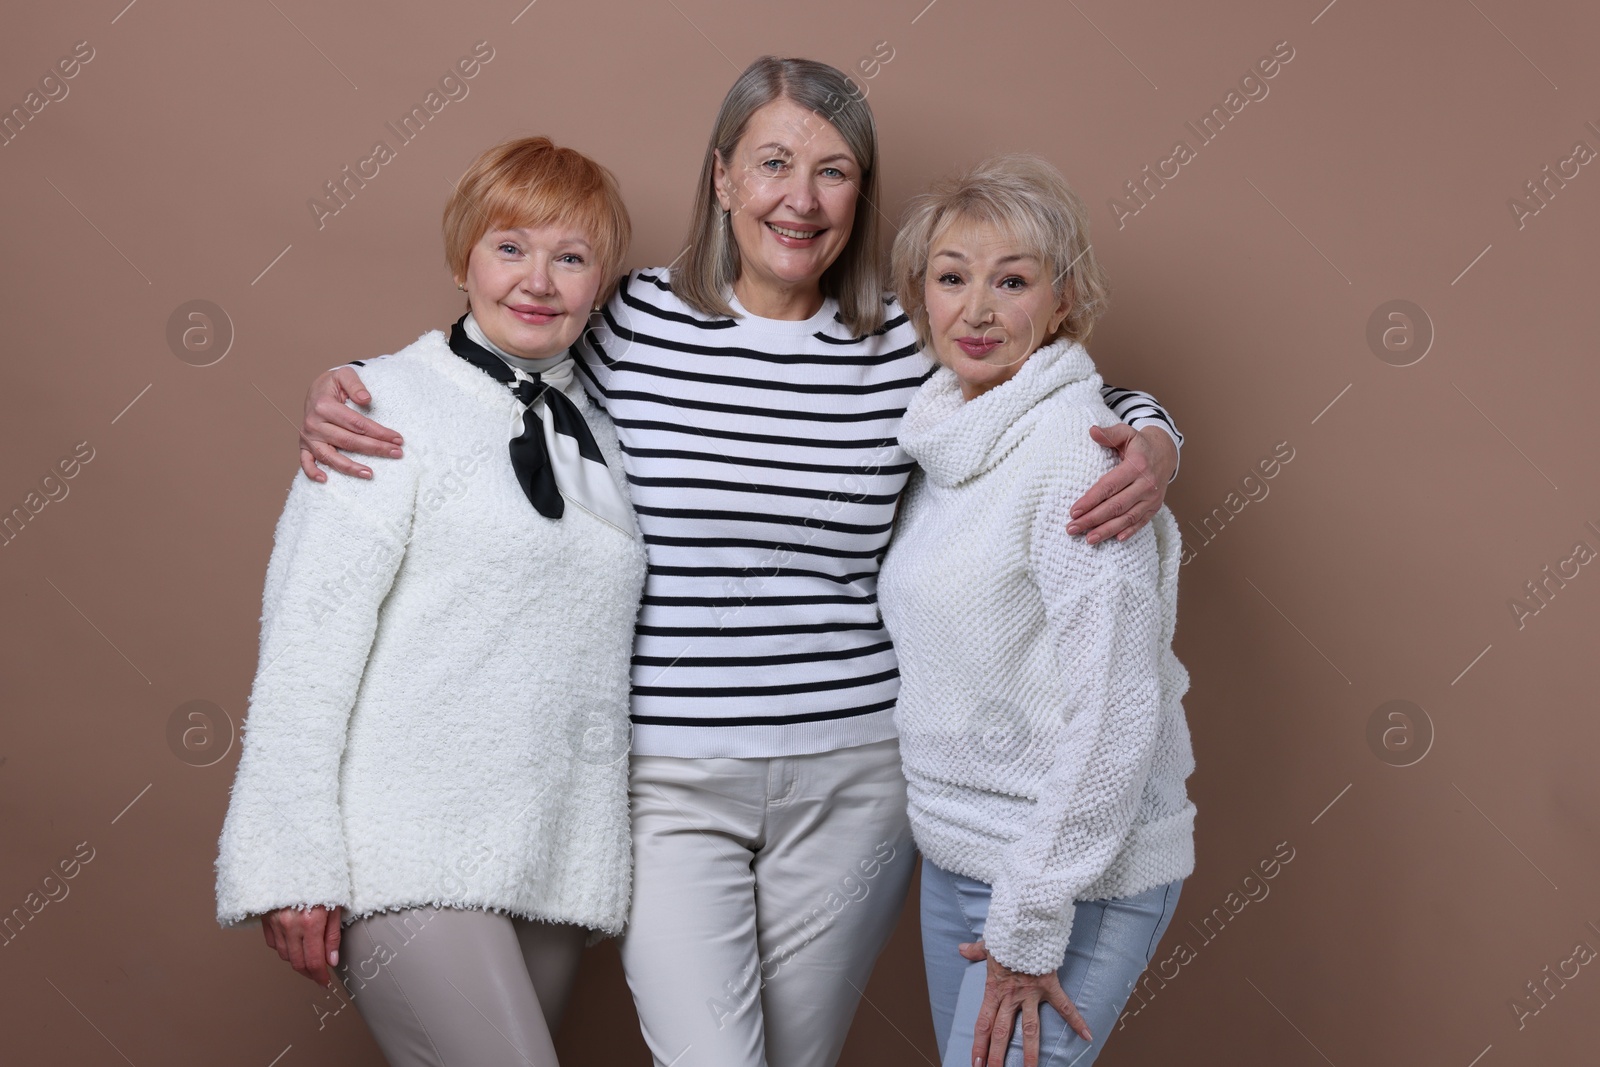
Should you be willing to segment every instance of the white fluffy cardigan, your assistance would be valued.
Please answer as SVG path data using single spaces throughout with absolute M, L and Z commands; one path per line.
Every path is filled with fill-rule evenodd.
M 1082 345 L 1062 341 L 1037 350 L 1010 380 L 966 403 L 953 372 L 942 368 L 914 395 L 899 438 L 921 467 L 905 497 L 879 583 L 882 611 L 899 656 L 903 680 L 896 715 L 915 838 L 924 855 L 939 866 L 993 886 L 984 940 L 993 957 L 1013 970 L 1041 975 L 1060 967 L 1071 931 L 1074 901 L 1127 896 L 1192 873 L 1194 808 L 1184 790 L 1194 760 L 1181 704 L 1189 677 L 1172 652 L 1181 536 L 1167 508 L 1129 540 L 1088 543 L 1066 533 L 1071 504 L 1114 464 L 1086 431 L 1118 421 L 1100 398 L 1101 379 Z
M 515 480 L 507 449 L 522 408 L 510 391 L 451 352 L 444 334 L 435 330 L 394 356 L 363 365 L 374 417 L 404 434 L 404 459 L 370 459 L 371 480 L 338 476 L 320 485 L 296 475 L 277 529 L 265 586 L 259 663 L 216 867 L 217 918 L 224 927 L 285 906 L 342 905 L 346 921 L 384 910 L 431 905 L 490 910 L 618 934 L 625 922 L 632 887 L 628 788 L 628 663 L 646 560 L 636 527 L 621 530 L 570 504 L 560 521 L 538 515 Z M 625 496 L 626 486 L 614 430 L 574 383 L 570 389 Z

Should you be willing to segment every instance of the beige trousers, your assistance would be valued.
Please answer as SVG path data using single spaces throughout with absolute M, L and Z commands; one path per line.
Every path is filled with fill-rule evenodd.
M 871 969 L 896 924 L 916 861 L 896 740 L 811 755 L 768 758 L 689 758 L 634 756 L 631 770 L 635 879 L 631 915 L 620 950 L 646 1042 L 658 1067 L 831 1067 L 837 1059 Z
M 588 931 L 574 925 L 541 923 L 483 911 L 423 908 L 378 914 L 349 924 L 341 936 L 339 975 L 391 1067 L 553 1067 L 558 1063 L 552 1041 L 567 1000 Z

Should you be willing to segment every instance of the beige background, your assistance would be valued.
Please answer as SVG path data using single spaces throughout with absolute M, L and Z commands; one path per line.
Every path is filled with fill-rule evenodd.
M 1600 567 L 1585 566 L 1520 628 L 1508 601 L 1584 543 L 1600 550 L 1594 346 L 1599 165 L 1584 166 L 1520 227 L 1507 201 L 1583 142 L 1600 149 L 1599 15 L 1587 5 L 1486 0 L 1190 3 L 662 0 L 356 4 L 99 1 L 11 7 L 0 42 L 0 104 L 10 109 L 80 40 L 94 55 L 0 153 L 6 352 L 0 444 L 0 508 L 19 506 L 81 441 L 94 456 L 0 551 L 5 715 L 0 724 L 0 914 L 63 889 L 0 948 L 0 1040 L 7 1062 L 35 1064 L 379 1064 L 361 1021 L 268 953 L 257 932 L 221 933 L 213 923 L 212 862 L 237 746 L 209 767 L 183 762 L 166 731 L 178 706 L 203 699 L 242 719 L 273 523 L 295 466 L 293 422 L 312 374 L 339 361 L 393 350 L 457 315 L 436 226 L 448 183 L 482 147 L 514 134 L 545 133 L 614 167 L 636 218 L 635 264 L 675 257 L 706 131 L 735 72 L 765 51 L 811 56 L 844 68 L 893 52 L 865 81 L 882 128 L 887 216 L 933 176 L 998 150 L 1033 150 L 1055 161 L 1092 205 L 1095 246 L 1114 280 L 1113 309 L 1091 347 L 1109 381 L 1154 391 L 1190 438 L 1170 502 L 1189 534 L 1177 650 L 1191 670 L 1199 863 L 1157 959 L 1192 951 L 1110 1044 L 1102 1063 L 1526 1065 L 1587 1062 L 1596 1047 L 1600 968 L 1590 964 L 1538 1002 L 1524 987 L 1600 940 L 1595 636 L 1600 619 Z M 932 1052 L 912 903 L 866 994 L 844 1062 L 922 1063 Z M 321 230 L 307 204 L 480 40 L 495 58 Z M 642 1062 L 631 1005 L 609 946 L 591 954 L 561 1043 L 568 1063 Z M 1295 58 L 1121 230 L 1107 200 L 1159 159 L 1280 40 Z M 1420 304 L 1437 335 L 1420 363 L 1393 367 L 1367 344 L 1368 318 L 1395 298 Z M 180 360 L 166 338 L 169 315 L 196 298 L 221 306 L 234 334 L 224 359 L 204 368 Z M 1209 543 L 1196 527 L 1280 441 L 1295 458 Z M 1209 941 L 1200 923 L 1283 841 L 1295 857 Z M 1388 742 L 1369 744 L 1368 721 L 1390 699 L 1423 707 Z M 93 857 L 65 884 L 43 881 L 82 842 Z

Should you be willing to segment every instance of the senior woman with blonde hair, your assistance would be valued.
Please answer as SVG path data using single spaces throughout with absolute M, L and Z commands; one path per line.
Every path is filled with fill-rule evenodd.
M 1181 703 L 1189 678 L 1172 652 L 1180 536 L 1166 507 L 1132 538 L 1092 544 L 1068 534 L 1068 503 L 1107 471 L 1112 457 L 1084 431 L 1115 422 L 1084 342 L 1106 303 L 1106 281 L 1089 245 L 1086 208 L 1057 171 L 1039 159 L 1005 156 L 985 163 L 914 201 L 893 248 L 892 276 L 903 307 L 940 366 L 909 403 L 898 439 L 921 468 L 907 491 L 879 584 L 884 617 L 900 658 L 901 686 L 896 713 L 913 833 L 923 855 L 922 916 L 925 965 L 939 1048 L 946 1065 L 1089 1065 L 1097 1055 L 1174 912 L 1182 879 L 1193 871 L 1193 809 L 1183 785 L 1194 764 Z
M 884 292 L 877 208 L 880 167 L 875 120 L 860 90 L 836 68 L 805 59 L 761 57 L 738 77 L 715 118 L 692 200 L 687 248 L 673 267 L 632 271 L 573 349 L 586 387 L 615 423 L 650 563 L 633 656 L 631 787 L 636 886 L 621 956 L 646 1041 L 659 1067 L 828 1067 L 837 1059 L 873 964 L 893 929 L 912 874 L 913 853 L 893 717 L 900 670 L 877 609 L 877 569 L 912 462 L 895 442 L 906 403 L 931 369 L 911 324 Z M 1129 537 L 1155 509 L 1177 464 L 1176 430 L 1148 396 L 1116 390 L 1108 394 L 1139 427 L 1108 430 L 1130 457 L 1080 502 L 1076 520 L 1095 538 Z M 301 464 L 318 480 L 317 460 L 348 474 L 364 469 L 331 446 L 378 456 L 398 452 L 398 437 L 343 404 L 369 396 L 353 372 L 340 368 L 315 381 L 307 401 Z
M 587 933 L 620 934 L 628 912 L 631 868 L 627 766 L 627 663 L 645 564 L 613 430 L 574 381 L 569 347 L 607 292 L 629 241 L 629 219 L 612 175 L 590 159 L 541 137 L 508 142 L 483 153 L 460 179 L 443 215 L 447 263 L 470 308 L 447 334 L 436 330 L 364 367 L 381 394 L 382 416 L 410 437 L 411 455 L 374 461 L 374 476 L 321 487 L 296 477 L 277 528 L 264 594 L 260 659 L 217 862 L 217 916 L 225 927 L 259 918 L 269 947 L 320 985 L 333 965 L 393 1067 L 555 1065 L 553 1038 Z

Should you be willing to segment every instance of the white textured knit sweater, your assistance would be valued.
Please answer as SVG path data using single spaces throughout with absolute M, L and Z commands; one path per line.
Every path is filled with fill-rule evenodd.
M 260 657 L 217 865 L 217 916 L 224 926 L 285 906 L 342 905 L 346 921 L 384 910 L 430 905 L 489 910 L 618 933 L 625 923 L 632 883 L 627 783 L 629 654 L 646 560 L 636 530 L 620 530 L 573 506 L 557 521 L 538 515 L 515 480 L 507 449 L 522 407 L 508 389 L 451 352 L 444 334 L 435 330 L 392 357 L 366 363 L 361 372 L 375 399 L 370 414 L 406 436 L 404 459 L 371 459 L 372 479 L 337 477 L 319 485 L 296 475 L 278 524 L 264 592 Z M 620 488 L 627 492 L 614 430 L 573 382 L 566 390 L 582 411 Z
M 988 883 L 994 888 L 984 937 L 990 954 L 1012 970 L 1042 975 L 1061 966 L 1077 901 L 1128 896 L 1193 872 L 1193 809 L 1183 785 L 1194 764 L 1181 702 L 1189 677 L 1172 652 L 1180 537 L 1171 512 L 1162 507 L 1148 527 L 1124 542 L 1088 543 L 1066 533 L 1071 504 L 1115 463 L 1088 435 L 1088 427 L 1117 421 L 1100 396 L 1101 380 L 1083 346 L 1059 341 L 1034 353 L 1011 380 L 965 403 L 953 372 L 940 369 L 913 397 L 900 432 L 901 445 L 920 462 L 879 577 L 882 611 L 900 657 L 902 683 L 896 715 L 915 838 L 924 855 L 940 867 Z

